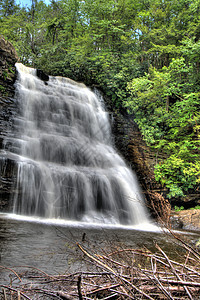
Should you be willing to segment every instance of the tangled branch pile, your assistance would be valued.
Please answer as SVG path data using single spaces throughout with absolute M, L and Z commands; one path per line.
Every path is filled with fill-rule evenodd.
M 77 272 L 72 274 L 51 276 L 40 270 L 35 268 L 24 268 L 22 272 L 18 273 L 14 270 L 6 268 L 12 274 L 10 283 L 7 285 L 1 285 L 1 296 L 3 300 L 28 299 L 64 299 L 68 300 L 77 299 L 83 300 L 98 299 L 173 299 L 200 299 L 200 255 L 197 250 L 175 236 L 179 250 L 180 260 L 172 260 L 157 244 L 155 254 L 147 249 L 115 249 L 110 253 L 106 253 L 97 254 L 83 244 L 76 244 L 79 249 L 83 259 L 92 267 L 92 271 L 82 272 Z

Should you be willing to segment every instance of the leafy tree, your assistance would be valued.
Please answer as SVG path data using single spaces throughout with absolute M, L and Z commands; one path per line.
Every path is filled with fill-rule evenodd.
M 186 65 L 184 58 L 180 58 L 172 61 L 168 68 L 164 67 L 159 71 L 151 67 L 148 74 L 142 77 L 133 79 L 128 85 L 128 88 L 131 92 L 132 96 L 129 101 L 123 104 L 135 114 L 135 118 L 147 143 L 155 149 L 168 156 L 164 161 L 160 161 L 155 170 L 156 179 L 167 186 L 169 189 L 169 197 L 182 196 L 191 188 L 197 189 L 200 181 L 200 163 L 199 150 L 200 142 L 199 138 L 200 112 L 200 92 L 193 92 L 194 86 L 191 81 L 193 77 L 193 69 L 192 65 Z
M 0 3 L 0 16 L 7 17 L 14 14 L 19 8 L 19 6 L 15 4 L 15 0 L 1 0 Z

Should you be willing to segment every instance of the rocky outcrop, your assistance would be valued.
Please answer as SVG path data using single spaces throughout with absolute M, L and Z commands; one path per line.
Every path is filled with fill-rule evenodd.
M 3 149 L 4 147 L 4 140 L 10 130 L 12 133 L 13 122 L 12 122 L 14 114 L 16 113 L 17 107 L 14 97 L 15 87 L 14 89 L 14 84 L 16 77 L 15 64 L 18 60 L 17 54 L 14 48 L 11 43 L 7 41 L 0 35 L 0 210 L 7 210 L 9 205 L 10 196 L 13 191 L 13 177 L 16 173 L 16 169 L 14 161 L 11 158 L 5 157 Z
M 167 223 L 169 222 L 171 207 L 170 203 L 165 196 L 167 191 L 155 180 L 154 171 L 154 167 L 156 163 L 157 158 L 155 154 L 146 144 L 142 137 L 137 125 L 134 121 L 134 116 L 129 114 L 121 107 L 120 109 L 116 109 L 112 102 L 109 98 L 104 97 L 106 104 L 107 110 L 110 111 L 111 117 L 112 130 L 114 138 L 114 143 L 117 149 L 126 160 L 127 163 L 136 173 L 143 192 L 146 200 L 146 204 L 150 211 L 152 216 L 157 219 L 161 219 Z
M 166 190 L 155 180 L 154 171 L 154 167 L 156 163 L 156 156 L 146 144 L 144 141 L 136 123 L 134 121 L 134 116 L 131 116 L 122 110 L 120 110 L 120 113 L 116 111 L 113 115 L 114 119 L 113 126 L 113 131 L 115 138 L 115 143 L 117 148 L 122 154 L 125 158 L 127 162 L 133 170 L 135 170 L 146 200 L 146 204 L 153 217 L 158 219 L 160 218 L 167 223 L 169 222 L 170 213 L 171 209 L 171 205 L 165 196 Z
M 160 185 L 155 179 L 154 172 L 154 168 L 157 162 L 163 160 L 163 155 L 151 150 L 151 148 L 147 146 L 134 120 L 134 116 L 128 115 L 123 109 L 117 110 L 113 107 L 109 106 L 109 101 L 107 101 L 109 110 L 113 111 L 112 118 L 113 118 L 112 127 L 116 146 L 119 151 L 125 158 L 127 162 L 136 173 L 147 202 L 147 206 L 153 217 L 159 220 L 160 218 L 170 226 L 175 226 L 176 228 L 191 229 L 200 228 L 200 210 L 193 210 L 187 209 L 194 207 L 200 203 L 200 193 L 193 194 L 191 193 L 183 198 L 176 198 L 168 200 L 167 195 L 168 190 L 163 186 Z M 176 213 L 171 213 L 171 206 L 184 206 L 186 210 Z
M 200 231 L 200 209 L 187 209 L 189 210 L 184 210 L 176 212 L 174 211 L 172 212 L 170 220 L 171 222 L 172 227 L 175 229 L 194 230 Z
M 11 43 L 7 41 L 1 36 L 0 37 L 0 96 L 13 96 L 14 90 L 13 85 L 16 77 L 15 64 L 18 60 L 18 57 L 16 52 L 15 49 Z
M 41 79 L 42 81 L 47 82 L 49 80 L 49 76 L 41 70 L 39 69 L 37 69 L 36 72 L 37 77 Z

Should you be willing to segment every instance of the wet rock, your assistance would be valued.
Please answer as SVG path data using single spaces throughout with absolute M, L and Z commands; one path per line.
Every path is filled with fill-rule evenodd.
M 17 173 L 17 165 L 15 160 L 10 159 L 3 156 L 3 154 L 0 154 L 0 170 L 1 174 L 0 179 L 0 211 L 6 212 L 10 211 L 12 206 L 11 199 L 13 199 L 12 195 L 13 196 L 15 192 L 14 183 L 16 179 Z
M 17 105 L 16 101 L 14 97 L 15 91 L 14 84 L 16 77 L 16 73 L 15 64 L 18 60 L 17 54 L 12 44 L 4 39 L 1 35 L 0 37 L 0 211 L 8 211 L 11 204 L 10 201 L 11 195 L 13 192 L 13 186 L 14 179 L 16 175 L 16 169 L 15 165 L 13 161 L 5 158 L 3 148 L 4 150 L 4 141 L 9 132 L 12 132 L 13 124 L 13 118 L 16 113 L 17 109 Z
M 38 78 L 39 78 L 43 81 L 45 82 L 49 80 L 49 76 L 41 70 L 39 69 L 37 69 L 36 73 Z
M 183 210 L 178 212 L 172 212 L 171 217 L 171 224 L 174 229 L 196 230 L 200 231 L 200 209 L 191 209 L 187 210 Z
M 5 40 L 1 35 L 0 37 L 0 94 L 6 96 L 9 94 L 10 88 L 12 92 L 13 91 L 13 87 L 12 86 L 16 78 L 16 73 L 15 64 L 19 59 L 17 55 L 16 51 L 12 44 L 10 42 Z

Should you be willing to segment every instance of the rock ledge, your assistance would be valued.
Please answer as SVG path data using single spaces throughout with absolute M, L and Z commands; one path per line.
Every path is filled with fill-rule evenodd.
M 187 209 L 189 210 L 184 210 L 176 212 L 172 212 L 171 217 L 171 223 L 174 229 L 178 229 L 193 230 L 200 231 L 200 209 Z

